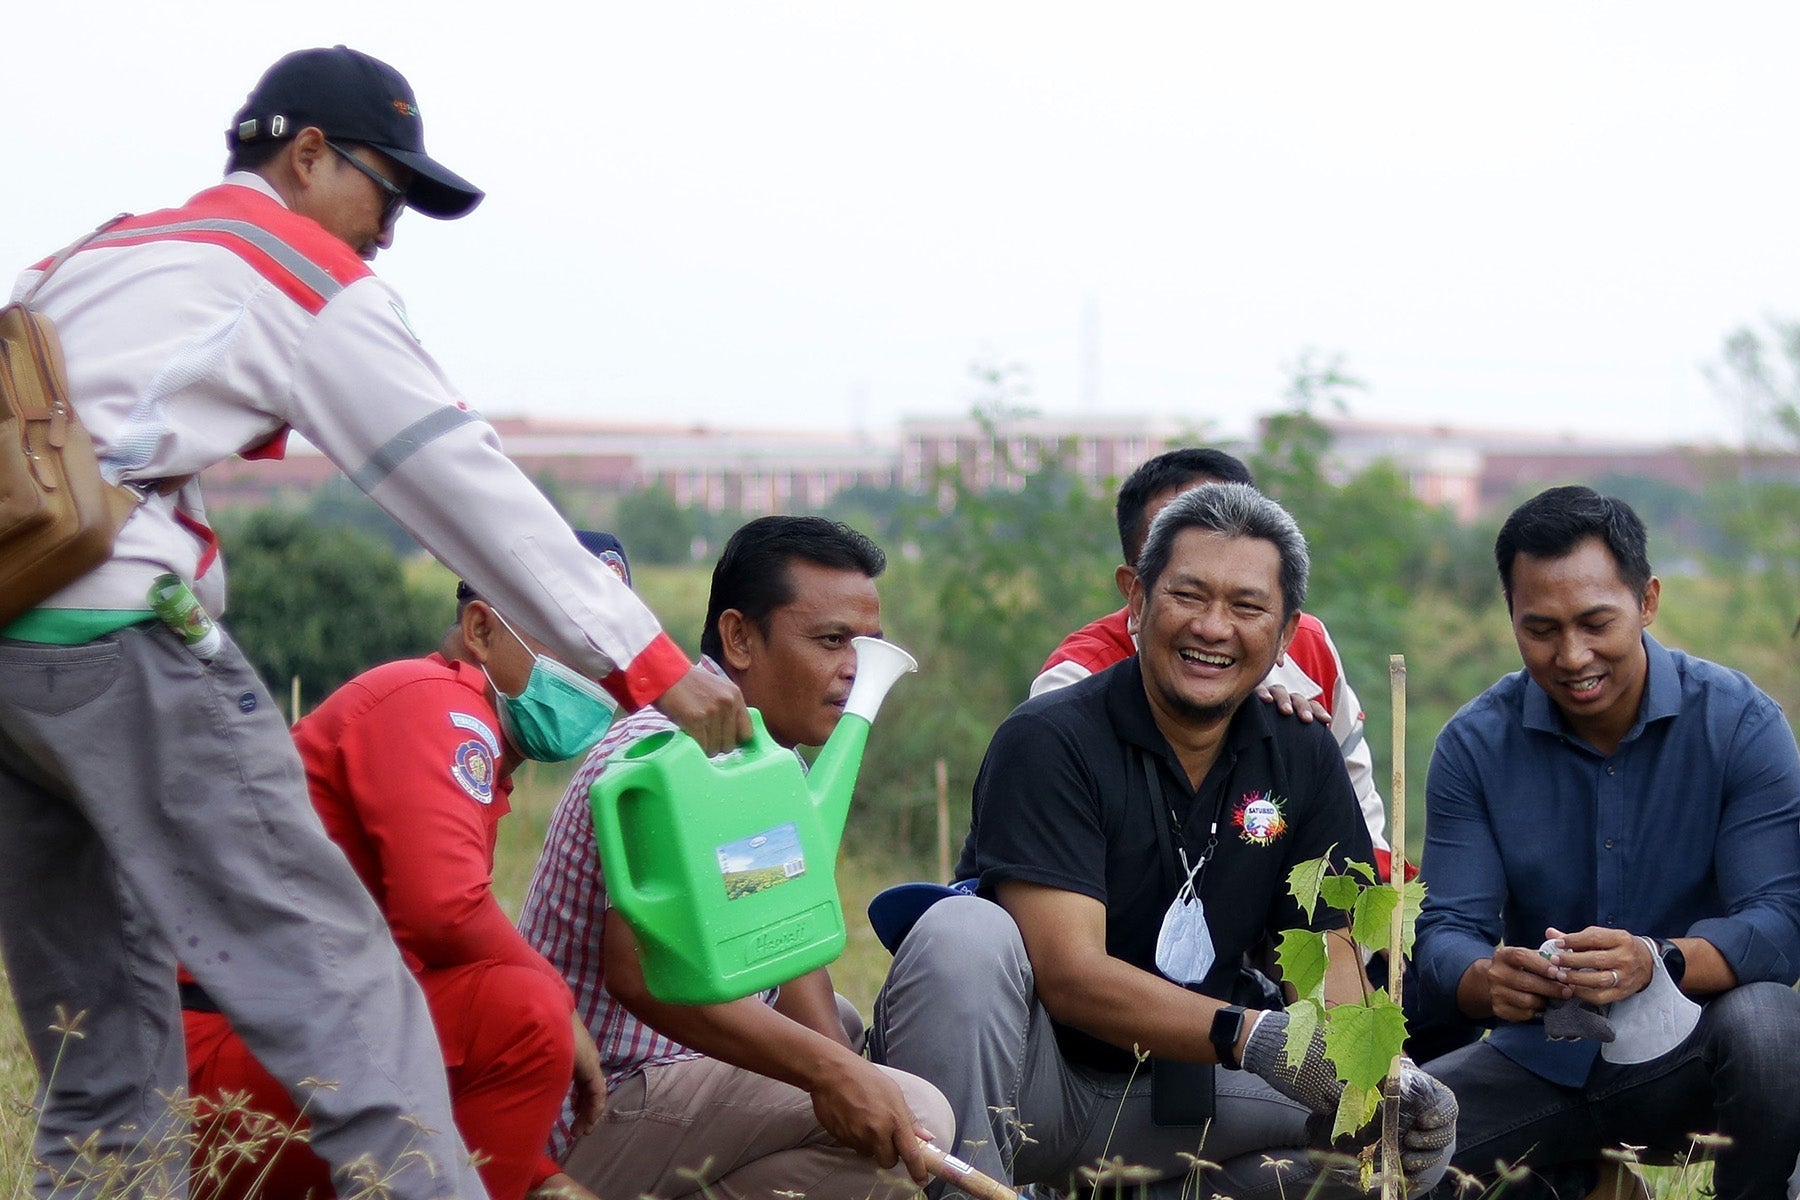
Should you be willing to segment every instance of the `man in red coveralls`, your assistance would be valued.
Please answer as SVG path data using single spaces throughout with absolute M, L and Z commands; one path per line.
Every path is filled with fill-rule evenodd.
M 519 702 L 532 691 L 544 649 L 464 584 L 458 586 L 459 615 L 437 654 L 378 666 L 344 685 L 292 729 L 317 813 L 389 921 L 396 942 L 426 995 L 444 1054 L 456 1123 L 469 1147 L 487 1160 L 478 1167 L 493 1200 L 518 1200 L 541 1188 L 564 1188 L 573 1196 L 587 1195 L 543 1152 L 573 1079 L 575 1113 L 584 1130 L 597 1120 L 606 1095 L 597 1052 L 560 974 L 520 936 L 491 891 L 496 824 L 508 812 L 512 772 L 537 744 L 517 731 Z M 197 1173 L 215 1156 L 230 1170 L 219 1195 L 230 1200 L 252 1193 L 268 1200 L 331 1195 L 328 1166 L 301 1143 L 273 1135 L 253 1160 L 238 1163 L 209 1149 L 252 1132 L 246 1112 L 266 1114 L 287 1125 L 303 1116 L 191 979 L 182 988 L 191 1092 L 203 1100 Z M 608 534 L 577 533 L 585 546 L 626 578 L 628 572 L 619 543 Z M 247 1107 L 222 1101 L 232 1093 L 249 1093 Z

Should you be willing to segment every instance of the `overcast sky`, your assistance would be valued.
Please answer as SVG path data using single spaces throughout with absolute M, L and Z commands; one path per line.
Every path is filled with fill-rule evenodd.
M 0 259 L 9 273 L 120 209 L 146 211 L 176 203 L 218 176 L 226 122 L 262 69 L 287 49 L 342 41 L 393 62 L 416 86 L 431 153 L 490 192 L 475 215 L 450 224 L 407 214 L 377 268 L 405 294 L 416 327 L 475 406 L 485 411 L 845 430 L 967 410 L 975 359 L 1023 364 L 1035 406 L 1049 412 L 1154 413 L 1232 433 L 1278 401 L 1286 364 L 1306 349 L 1339 354 L 1368 387 L 1352 403 L 1355 416 L 1702 441 L 1735 439 L 1739 420 L 1700 373 L 1730 329 L 1771 316 L 1800 318 L 1800 233 L 1797 229 L 1800 4 L 1378 4 L 714 3 L 248 3 L 83 1 L 12 7 L 0 80 L 8 164 L 0 191 Z

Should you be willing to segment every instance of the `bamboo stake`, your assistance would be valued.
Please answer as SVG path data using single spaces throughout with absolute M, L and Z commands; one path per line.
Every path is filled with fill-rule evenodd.
M 1406 671 L 1404 655 L 1390 655 L 1390 677 L 1392 724 L 1392 819 L 1390 827 L 1390 879 L 1397 898 L 1390 921 L 1388 976 L 1388 994 L 1397 1004 L 1400 998 L 1404 967 L 1403 945 L 1405 905 L 1406 779 Z M 1384 1089 L 1381 1149 L 1382 1200 L 1400 1200 L 1404 1196 L 1398 1141 L 1398 1110 L 1401 1057 L 1397 1054 L 1391 1063 Z
M 1406 824 L 1406 667 L 1403 655 L 1391 655 L 1390 662 L 1393 721 L 1392 766 L 1392 823 L 1390 829 L 1391 881 L 1398 897 L 1390 925 L 1389 990 L 1391 996 L 1398 1002 L 1403 974 L 1402 940 L 1404 927 Z

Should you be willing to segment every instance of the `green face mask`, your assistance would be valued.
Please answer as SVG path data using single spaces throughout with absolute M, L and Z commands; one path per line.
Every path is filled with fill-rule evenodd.
M 488 677 L 495 690 L 500 721 L 506 737 L 521 754 L 534 761 L 559 762 L 584 754 L 604 736 L 617 710 L 617 705 L 601 687 L 563 664 L 542 654 L 534 654 L 534 664 L 525 687 L 518 696 L 508 696 Z M 514 638 L 520 637 L 497 611 L 495 615 Z

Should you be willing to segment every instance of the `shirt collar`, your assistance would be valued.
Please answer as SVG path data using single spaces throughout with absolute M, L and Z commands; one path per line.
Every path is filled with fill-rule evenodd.
M 260 192 L 284 207 L 286 206 L 280 195 L 266 179 L 254 171 L 238 170 L 227 173 L 222 182 L 229 185 L 246 187 Z
M 1174 761 L 1174 753 L 1162 731 L 1156 724 L 1145 692 L 1140 660 L 1134 656 L 1110 670 L 1106 703 L 1113 725 L 1125 741 Z M 1265 704 L 1252 694 L 1241 703 L 1231 719 L 1225 743 L 1236 752 L 1274 736 L 1274 729 Z
M 1646 655 L 1646 684 L 1636 721 L 1621 741 L 1621 745 L 1636 739 L 1649 722 L 1678 716 L 1681 706 L 1681 683 L 1677 673 L 1673 655 L 1645 631 L 1641 636 Z M 1523 710 L 1523 722 L 1526 728 L 1559 735 L 1567 733 L 1568 729 L 1560 711 L 1544 690 L 1527 673 Z
M 448 669 L 455 681 L 468 688 L 480 697 L 488 712 L 498 718 L 494 702 L 489 694 L 489 686 L 486 674 L 480 665 L 460 660 L 449 660 L 439 651 L 434 651 L 425 657 L 431 663 Z

